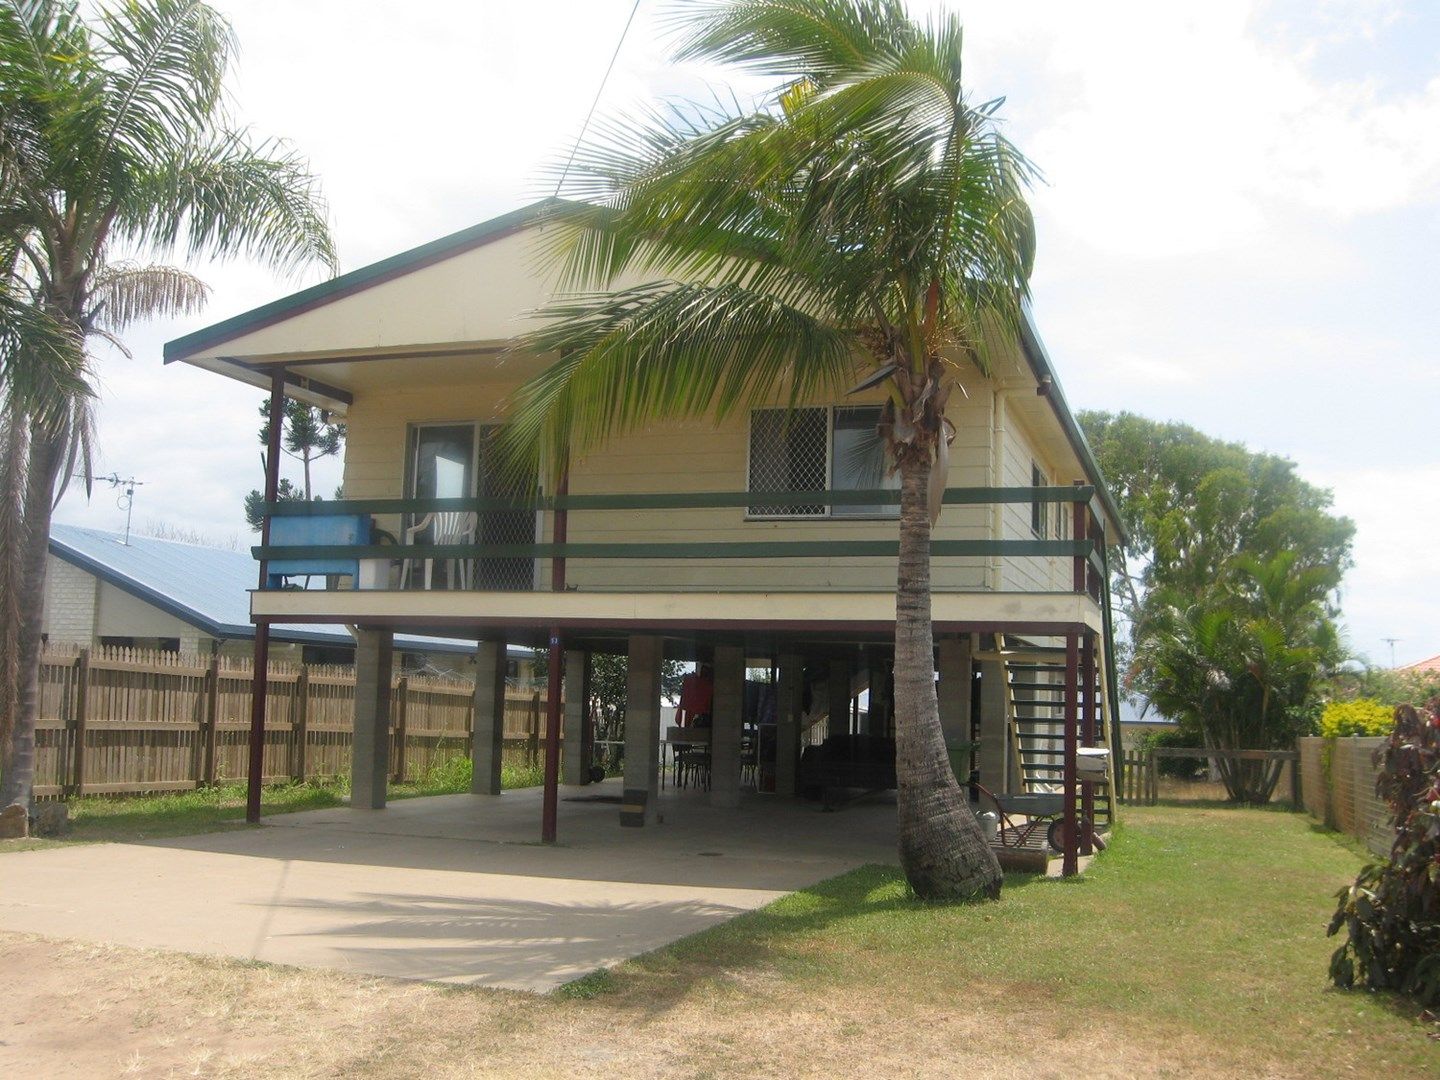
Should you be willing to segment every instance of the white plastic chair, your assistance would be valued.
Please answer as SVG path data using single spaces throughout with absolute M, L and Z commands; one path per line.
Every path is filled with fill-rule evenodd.
M 442 545 L 473 543 L 478 520 L 475 512 L 448 511 L 429 513 L 415 525 L 405 530 L 405 543 L 413 546 L 418 535 L 429 528 L 431 544 Z M 471 582 L 471 559 L 447 559 L 447 581 L 450 588 L 456 588 L 458 579 L 459 587 L 469 590 Z M 424 587 L 428 592 L 433 586 L 434 558 L 425 558 L 424 563 Z M 406 558 L 403 565 L 401 589 L 408 588 L 412 570 L 416 559 Z

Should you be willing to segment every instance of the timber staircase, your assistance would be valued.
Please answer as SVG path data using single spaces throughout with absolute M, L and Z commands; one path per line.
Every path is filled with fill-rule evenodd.
M 1029 793 L 1060 793 L 1063 789 L 1064 751 L 1065 647 L 1032 644 L 996 634 L 996 650 L 1003 659 L 1005 707 L 1009 739 L 1011 788 Z M 1092 784 L 1096 831 L 1107 832 L 1114 818 L 1114 779 L 1115 755 L 1111 737 L 1114 721 L 1110 702 L 1104 640 L 1098 636 L 1094 668 L 1096 683 L 1091 689 L 1097 706 L 1094 745 L 1111 749 L 1106 780 Z

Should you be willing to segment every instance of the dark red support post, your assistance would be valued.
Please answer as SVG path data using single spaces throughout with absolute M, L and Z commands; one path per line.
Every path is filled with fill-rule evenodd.
M 1078 873 L 1078 831 L 1076 818 L 1077 772 L 1077 694 L 1079 678 L 1078 635 L 1072 631 L 1066 635 L 1066 673 L 1064 709 L 1063 808 L 1063 851 L 1062 876 L 1072 876 Z
M 265 717 L 268 686 L 268 662 L 269 622 L 259 618 L 255 623 L 251 720 L 249 732 L 246 821 L 255 825 L 260 819 L 264 756 Z M 265 465 L 265 499 L 268 505 L 277 502 L 285 394 L 285 368 L 277 367 L 272 371 L 269 405 L 270 420 Z M 262 520 L 260 546 L 268 546 L 270 539 L 270 515 L 268 509 Z M 267 584 L 268 565 L 264 559 L 259 563 L 258 588 L 263 590 Z
M 558 787 L 560 764 L 560 735 L 562 719 L 562 680 L 564 660 L 563 638 L 559 627 L 551 627 L 549 637 L 546 723 L 542 815 L 542 843 L 554 843 L 557 835 Z M 568 511 L 562 502 L 557 502 L 552 516 L 552 542 L 556 545 L 565 545 L 568 532 Z M 566 564 L 563 556 L 552 556 L 552 591 L 564 593 L 566 585 Z M 557 500 L 562 500 L 568 493 L 568 462 L 561 469 L 555 492 Z M 580 688 L 571 688 L 572 693 L 582 692 Z
M 1081 745 L 1088 748 L 1095 746 L 1096 722 L 1096 697 L 1095 638 L 1093 632 L 1087 632 L 1084 637 L 1081 655 L 1080 678 L 1082 695 L 1081 702 Z M 1083 779 L 1080 783 L 1081 795 L 1081 820 L 1083 824 L 1079 844 L 1079 854 L 1088 856 L 1093 853 L 1092 839 L 1094 823 L 1094 799 L 1093 782 Z

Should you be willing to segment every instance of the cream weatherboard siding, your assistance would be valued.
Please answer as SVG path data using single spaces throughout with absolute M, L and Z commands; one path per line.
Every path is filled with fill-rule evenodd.
M 741 411 L 718 422 L 711 418 L 661 424 L 614 440 L 572 460 L 569 483 L 572 494 L 747 491 L 750 414 Z M 346 498 L 398 498 L 404 495 L 408 430 L 413 424 L 437 422 L 500 422 L 513 384 L 489 381 L 432 385 L 419 381 L 389 393 L 357 397 L 347 416 L 348 434 L 343 485 Z M 567 584 L 582 590 L 889 591 L 895 586 L 893 561 L 877 558 L 789 558 L 768 560 L 569 560 Z M 706 543 L 823 540 L 895 540 L 896 518 L 860 519 L 748 518 L 744 507 L 672 511 L 574 511 L 569 516 L 569 541 L 576 543 L 666 542 Z M 986 486 L 989 469 L 989 408 L 983 396 L 958 397 L 949 414 L 956 427 L 949 486 Z M 933 567 L 937 589 L 972 592 L 986 587 L 984 558 L 939 557 Z M 937 540 L 985 539 L 989 534 L 989 509 L 981 506 L 951 506 L 946 509 L 934 534 Z M 379 523 L 398 536 L 401 521 L 392 515 Z M 551 520 L 545 515 L 539 537 L 550 540 Z M 537 566 L 538 580 L 548 582 L 548 565 Z M 878 403 L 855 399 L 836 404 Z

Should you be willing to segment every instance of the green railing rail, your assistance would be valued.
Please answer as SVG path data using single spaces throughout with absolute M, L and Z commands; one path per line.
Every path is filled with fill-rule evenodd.
M 697 509 L 807 505 L 845 506 L 856 505 L 899 505 L 900 492 L 888 489 L 873 489 L 759 492 L 709 492 L 537 495 L 532 499 L 481 497 L 434 499 L 348 499 L 310 502 L 292 501 L 264 504 L 269 516 L 323 516 L 336 513 L 403 514 L 464 511 L 486 512 L 521 511 L 665 509 Z M 1095 488 L 1078 485 L 1069 487 L 946 488 L 943 498 L 944 505 L 981 505 L 1027 503 L 1092 503 Z
M 755 559 L 869 557 L 897 558 L 899 540 L 814 539 L 775 541 L 659 542 L 654 541 L 419 545 L 412 549 L 377 543 L 346 545 L 265 545 L 251 548 L 258 560 L 390 559 L 411 556 L 438 559 Z M 345 499 L 326 502 L 283 502 L 266 504 L 266 512 L 276 517 L 322 516 L 339 514 L 418 515 L 433 512 L 501 512 L 706 509 L 793 506 L 898 505 L 900 492 L 890 489 L 804 491 L 538 495 L 530 500 L 484 497 L 437 499 Z M 946 505 L 1069 503 L 1087 506 L 1091 535 L 1074 539 L 1009 539 L 931 540 L 931 555 L 970 557 L 1004 556 L 1081 558 L 1103 579 L 1103 536 L 1099 536 L 1093 486 L 1078 485 L 1061 487 L 947 488 L 943 498 Z M 855 519 L 821 518 L 835 525 Z M 794 519 L 764 516 L 761 521 Z

